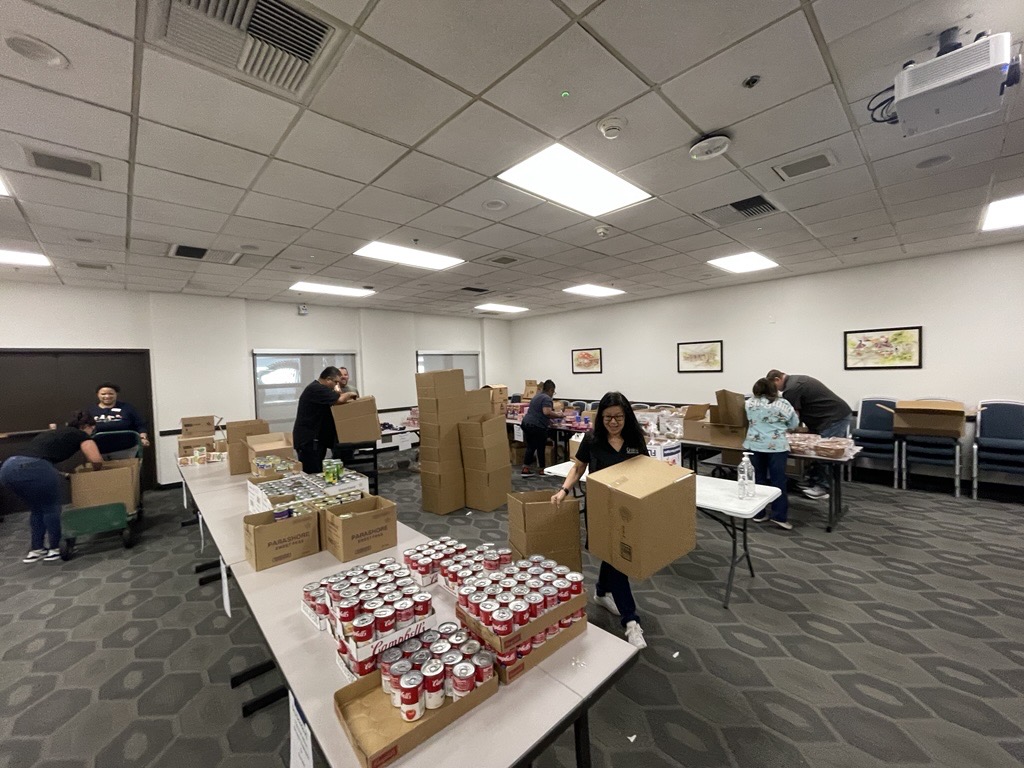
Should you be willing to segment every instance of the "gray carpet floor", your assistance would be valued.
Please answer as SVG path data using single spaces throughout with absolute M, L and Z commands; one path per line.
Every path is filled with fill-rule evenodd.
M 823 530 L 824 503 L 793 498 L 791 533 L 759 527 L 751 533 L 756 579 L 739 570 L 730 611 L 720 607 L 730 545 L 722 527 L 701 516 L 697 550 L 651 579 L 634 585 L 649 644 L 639 663 L 591 710 L 594 766 L 852 768 L 931 766 L 1002 768 L 1024 763 L 1024 506 L 853 483 L 847 486 L 848 515 L 831 535 Z M 219 584 L 199 587 L 192 567 L 203 559 L 197 527 L 182 528 L 181 492 L 149 492 L 142 537 L 133 550 L 122 550 L 119 537 L 86 541 L 71 563 L 25 565 L 27 515 L 10 515 L 0 523 L 0 768 L 132 768 L 139 767 L 258 768 L 287 765 L 288 706 L 280 702 L 250 718 L 240 718 L 240 702 L 281 682 L 275 672 L 233 691 L 228 684 L 229 675 L 268 656 L 259 632 L 233 586 L 234 618 L 222 612 Z M 418 475 L 394 468 L 382 475 L 381 494 L 398 501 L 400 520 L 430 535 L 450 534 L 469 543 L 506 540 L 505 512 L 435 516 L 419 511 Z M 571 730 L 535 763 L 540 768 L 575 765 Z M 588 615 L 594 624 L 619 633 L 617 619 L 592 604 Z M 554 486 L 549 481 L 516 477 L 516 489 Z M 588 584 L 592 586 L 597 566 L 585 555 Z

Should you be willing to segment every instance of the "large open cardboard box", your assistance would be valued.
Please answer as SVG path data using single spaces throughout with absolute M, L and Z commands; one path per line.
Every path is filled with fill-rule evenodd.
M 257 435 L 251 435 L 245 438 L 244 442 L 248 451 L 248 459 L 250 463 L 257 457 L 266 456 L 274 456 L 295 460 L 295 454 L 291 433 L 276 432 Z
M 315 554 L 320 551 L 318 516 L 314 514 L 308 514 L 275 521 L 273 512 L 269 511 L 246 515 L 243 519 L 245 557 L 254 570 L 258 571 Z
M 200 416 L 182 417 L 180 421 L 181 425 L 181 437 L 203 437 L 215 435 L 217 421 L 216 417 L 212 415 L 207 416 Z
M 965 429 L 966 411 L 964 404 L 960 402 L 939 400 L 908 400 L 897 402 L 893 415 L 893 432 L 897 434 L 962 438 Z
M 391 703 L 390 697 L 382 693 L 380 671 L 376 671 L 334 692 L 334 707 L 336 715 L 351 743 L 362 768 L 382 768 L 407 754 L 498 692 L 499 679 L 496 675 L 463 698 L 456 700 L 447 697 L 443 707 L 426 711 L 422 718 L 413 722 L 405 722 Z M 468 743 L 453 743 L 451 749 L 485 749 L 486 734 L 481 733 L 478 740 Z
M 509 544 L 520 558 L 535 554 L 542 554 L 576 571 L 581 571 L 579 500 L 568 496 L 557 508 L 550 500 L 554 489 L 527 492 L 511 493 L 507 496 Z
M 708 435 L 708 441 L 711 445 L 722 448 L 741 450 L 746 437 L 748 424 L 745 408 L 745 398 L 742 394 L 723 390 L 716 391 L 717 406 L 710 406 L 710 421 Z
M 269 433 L 269 423 L 261 419 L 231 421 L 226 424 L 229 473 L 233 475 L 246 474 L 251 471 L 251 466 L 248 448 L 244 441 L 251 435 L 260 435 Z
M 671 465 L 648 456 L 638 456 L 589 475 L 587 485 L 588 550 L 596 557 L 607 562 L 631 578 L 645 579 L 692 550 L 696 544 L 696 477 L 689 469 Z
M 363 493 L 362 499 L 321 510 L 320 531 L 322 549 L 328 550 L 342 563 L 397 546 L 397 513 L 395 501 Z
M 375 442 L 381 438 L 381 431 L 375 398 L 371 396 L 366 396 L 350 402 L 333 406 L 331 409 L 338 441 L 342 443 Z
M 95 470 L 89 465 L 80 466 L 70 475 L 72 507 L 80 508 L 120 502 L 124 504 L 126 513 L 130 515 L 136 511 L 140 498 L 140 486 L 139 481 L 140 459 L 111 460 L 103 462 L 101 469 Z

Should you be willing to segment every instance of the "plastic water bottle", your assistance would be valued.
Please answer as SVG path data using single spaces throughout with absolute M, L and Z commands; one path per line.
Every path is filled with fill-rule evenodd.
M 744 452 L 741 462 L 737 469 L 738 481 L 738 498 L 753 498 L 755 495 L 755 475 L 749 452 Z

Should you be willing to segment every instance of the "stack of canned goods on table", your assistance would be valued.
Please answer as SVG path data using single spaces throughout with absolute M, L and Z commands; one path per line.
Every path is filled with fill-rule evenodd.
M 318 497 L 316 498 L 300 501 L 287 502 L 282 504 L 276 505 L 273 509 L 275 520 L 279 520 L 306 514 L 319 514 L 319 510 L 331 507 L 338 503 L 333 497 Z
M 359 484 L 363 476 L 352 470 L 345 470 L 340 460 L 325 460 L 323 473 L 310 475 L 306 475 L 307 482 L 318 489 L 321 494 L 331 493 L 336 486 Z M 337 461 L 337 466 L 328 466 L 327 461 Z
M 420 583 L 432 583 L 436 581 L 441 571 L 446 565 L 482 555 L 491 549 L 492 544 L 485 544 L 472 549 L 448 536 L 443 536 L 437 539 L 403 551 L 403 560 L 407 568 L 416 575 Z M 512 550 L 507 550 L 510 559 Z
M 381 653 L 378 660 L 383 693 L 390 696 L 392 704 L 399 709 L 402 720 L 415 721 L 422 717 L 426 709 L 439 709 L 449 697 L 453 700 L 462 698 L 493 677 L 495 656 L 454 622 L 445 622 Z
M 252 460 L 252 465 L 253 473 L 260 478 L 274 474 L 281 474 L 286 475 L 299 472 L 302 467 L 293 460 L 271 455 L 268 456 L 258 456 Z
M 433 616 L 433 598 L 414 583 L 408 570 L 391 558 L 384 558 L 379 561 L 324 578 L 303 587 L 303 601 L 315 614 L 326 617 L 337 645 L 339 658 L 357 677 L 368 674 L 377 668 L 377 655 L 368 648 L 377 641 L 386 642 L 387 638 Z

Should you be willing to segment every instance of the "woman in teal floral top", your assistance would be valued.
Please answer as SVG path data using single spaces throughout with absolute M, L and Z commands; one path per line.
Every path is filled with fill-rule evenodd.
M 775 384 L 764 377 L 755 382 L 752 389 L 753 396 L 746 401 L 745 407 L 749 423 L 748 432 L 743 444 L 744 449 L 753 452 L 752 459 L 757 484 L 770 484 L 780 489 L 781 496 L 772 502 L 770 517 L 766 511 L 754 519 L 756 523 L 767 519 L 784 530 L 791 530 L 793 525 L 788 522 L 788 504 L 786 470 L 789 448 L 786 432 L 798 426 L 799 420 L 791 404 L 785 398 L 780 398 Z

